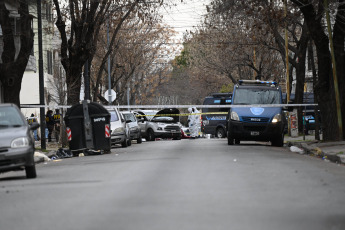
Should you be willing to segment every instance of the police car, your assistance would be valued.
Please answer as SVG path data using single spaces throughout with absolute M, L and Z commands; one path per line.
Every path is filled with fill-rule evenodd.
M 232 98 L 232 105 L 240 105 L 237 107 L 232 107 L 229 112 L 228 117 L 228 129 L 227 136 L 229 145 L 239 144 L 241 140 L 260 141 L 270 141 L 273 146 L 283 146 L 284 138 L 284 129 L 287 124 L 283 107 L 274 105 L 282 104 L 282 94 L 281 89 L 276 82 L 270 81 L 248 80 L 240 80 L 234 87 Z

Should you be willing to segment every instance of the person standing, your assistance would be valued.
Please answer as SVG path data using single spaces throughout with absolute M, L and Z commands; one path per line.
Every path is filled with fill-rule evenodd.
M 37 120 L 34 114 L 32 113 L 30 118 L 29 119 L 29 124 L 32 124 L 33 122 L 37 122 Z M 36 128 L 35 130 L 33 130 L 34 137 L 36 141 L 39 141 L 40 140 L 40 136 L 39 138 L 37 130 Z
M 55 126 L 54 124 L 55 136 L 56 142 L 59 142 L 60 132 L 60 117 L 61 117 L 59 109 L 56 109 L 55 111 L 54 118 Z
M 48 142 L 51 142 L 52 140 L 52 135 L 54 128 L 55 123 L 53 115 L 53 111 L 52 110 L 48 110 L 46 114 L 46 123 L 48 131 Z
M 194 131 L 195 133 L 195 137 L 199 137 L 200 123 L 200 111 L 197 110 L 196 107 L 194 107 L 192 108 L 194 115 L 195 127 Z
M 192 139 L 195 139 L 197 136 L 198 132 L 197 130 L 196 117 L 194 113 L 194 108 L 188 108 L 188 110 L 190 114 L 188 117 L 188 121 L 190 134 Z

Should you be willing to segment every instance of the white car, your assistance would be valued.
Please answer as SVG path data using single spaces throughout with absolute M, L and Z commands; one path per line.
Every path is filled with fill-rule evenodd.
M 142 132 L 144 139 L 145 137 L 147 141 L 154 141 L 156 137 L 157 138 L 172 138 L 175 140 L 180 140 L 181 138 L 181 125 L 179 121 L 179 110 L 175 108 L 171 108 L 173 109 L 164 109 L 157 112 L 153 118 L 142 123 L 146 125 L 144 125 L 144 132 Z M 139 123 L 140 125 L 140 120 Z
M 126 122 L 129 129 L 130 136 L 131 140 L 136 140 L 138 144 L 142 143 L 142 139 L 141 130 L 138 124 L 136 116 L 132 112 L 128 111 L 122 111 L 121 113 L 123 116 Z
M 123 116 L 117 109 L 118 108 L 113 107 L 112 109 L 108 109 L 108 110 L 111 115 L 110 123 L 111 135 L 111 143 L 112 145 L 117 144 L 121 144 L 123 148 L 124 147 L 127 147 L 131 145 L 130 133 L 125 120 Z
M 146 123 L 151 120 L 158 111 L 159 110 L 137 110 L 132 112 L 136 115 L 138 124 L 141 132 L 142 137 L 145 137 L 146 135 Z

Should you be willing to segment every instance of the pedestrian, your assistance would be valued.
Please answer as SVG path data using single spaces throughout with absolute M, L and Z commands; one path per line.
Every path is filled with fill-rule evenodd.
M 29 119 L 29 124 L 32 124 L 34 122 L 38 122 L 34 114 L 32 113 Z M 36 141 L 39 141 L 40 140 L 40 136 L 39 138 L 37 130 L 36 128 L 35 130 L 33 130 L 34 137 Z
M 55 138 L 57 142 L 59 141 L 60 133 L 60 117 L 61 117 L 59 109 L 57 109 L 55 110 L 54 119 L 55 124 L 54 126 L 55 134 Z
M 198 111 L 196 107 L 193 107 L 192 109 L 194 114 L 195 126 L 195 136 L 198 137 L 199 137 L 199 132 L 201 127 L 200 118 L 200 111 Z
M 55 121 L 54 120 L 53 116 L 53 112 L 52 110 L 48 110 L 46 114 L 46 123 L 48 131 L 48 142 L 51 142 L 52 140 L 52 135 L 54 128 Z
M 188 121 L 190 134 L 191 138 L 194 139 L 197 137 L 197 132 L 194 130 L 197 130 L 196 119 L 195 115 L 193 114 L 194 109 L 192 108 L 188 108 L 188 110 L 190 114 L 188 117 Z

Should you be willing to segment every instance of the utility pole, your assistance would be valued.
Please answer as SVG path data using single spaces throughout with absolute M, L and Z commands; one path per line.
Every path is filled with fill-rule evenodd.
M 290 91 L 289 68 L 289 57 L 288 42 L 288 38 L 287 21 L 287 0 L 284 0 L 284 9 L 285 27 L 285 46 L 286 70 L 286 86 L 287 104 L 290 100 Z
M 45 105 L 44 94 L 44 79 L 43 64 L 43 60 L 42 33 L 42 23 L 41 4 L 41 0 L 37 0 L 37 10 L 38 30 L 38 38 L 39 58 L 39 85 L 40 103 L 41 107 L 40 108 L 40 121 L 41 141 L 41 149 L 46 149 L 46 144 L 45 131 L 46 127 L 45 120 L 45 109 L 43 106 Z
M 334 52 L 334 48 L 332 36 L 331 24 L 330 20 L 329 11 L 329 7 L 328 0 L 324 0 L 324 7 L 326 12 L 326 16 L 327 22 L 328 32 L 330 44 L 331 54 L 332 58 L 333 76 L 334 81 L 335 95 L 337 111 L 338 122 L 339 136 L 339 140 L 343 140 L 343 135 L 342 116 L 340 102 L 340 97 L 338 83 L 336 68 L 336 62 Z
M 111 70 L 110 55 L 108 55 L 108 104 L 111 105 L 112 103 L 111 85 Z M 109 32 L 109 25 L 110 21 L 108 16 L 107 31 L 107 41 L 108 49 L 110 49 Z

